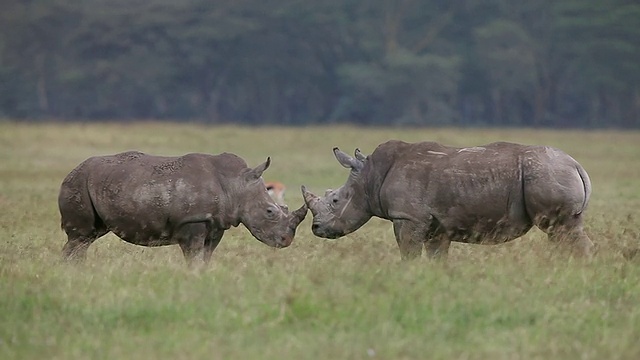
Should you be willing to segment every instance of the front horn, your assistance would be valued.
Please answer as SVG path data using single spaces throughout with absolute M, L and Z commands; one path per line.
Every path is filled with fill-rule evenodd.
M 303 186 L 302 184 L 301 189 L 305 203 L 310 211 L 311 211 L 313 215 L 317 215 L 317 212 L 314 208 L 316 203 L 319 199 L 319 197 L 315 195 L 308 191 L 304 185 Z

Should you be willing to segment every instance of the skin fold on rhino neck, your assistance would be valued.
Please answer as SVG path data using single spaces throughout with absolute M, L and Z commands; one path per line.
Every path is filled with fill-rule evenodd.
M 347 201 L 343 208 L 338 216 L 338 218 L 342 218 L 343 215 L 346 210 L 351 202 L 353 198 L 353 196 L 351 196 Z

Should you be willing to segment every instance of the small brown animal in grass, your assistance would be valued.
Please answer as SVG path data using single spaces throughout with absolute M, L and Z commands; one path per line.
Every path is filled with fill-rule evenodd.
M 276 181 L 266 181 L 265 186 L 269 194 L 278 204 L 282 206 L 286 206 L 284 198 L 286 187 L 283 183 Z

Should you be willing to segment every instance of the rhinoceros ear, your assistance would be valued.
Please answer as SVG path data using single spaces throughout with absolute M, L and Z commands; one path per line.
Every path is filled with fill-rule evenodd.
M 365 163 L 354 158 L 343 152 L 336 147 L 333 150 L 333 151 L 336 158 L 341 165 L 346 168 L 350 168 L 355 171 L 361 170 Z
M 254 181 L 259 179 L 262 175 L 265 170 L 270 166 L 270 161 L 271 163 L 270 157 L 267 157 L 267 160 L 263 163 L 248 171 L 246 175 L 246 179 L 249 181 Z
M 356 148 L 354 152 L 355 157 L 358 161 L 362 162 L 366 161 L 367 156 L 363 154 L 362 153 L 359 148 Z

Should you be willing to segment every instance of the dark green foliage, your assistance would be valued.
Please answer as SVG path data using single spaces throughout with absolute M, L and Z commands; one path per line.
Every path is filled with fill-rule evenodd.
M 310 124 L 347 122 L 378 125 L 507 125 L 577 127 L 640 127 L 640 5 L 632 1 L 575 0 L 522 2 L 464 0 L 448 1 L 393 0 L 263 1 L 148 0 L 144 1 L 104 0 L 0 0 L 0 116 L 21 118 L 96 119 L 150 119 L 197 120 L 209 123 L 232 122 L 251 124 Z

